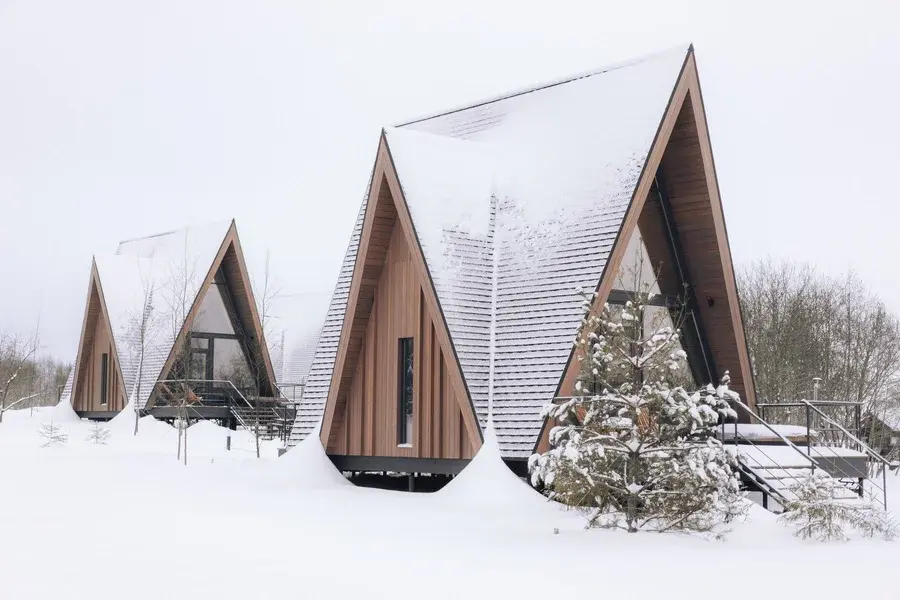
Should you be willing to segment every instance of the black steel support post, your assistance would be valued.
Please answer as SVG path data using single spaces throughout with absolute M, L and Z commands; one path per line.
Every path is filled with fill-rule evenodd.
M 705 375 L 712 384 L 718 383 L 719 377 L 714 361 L 710 353 L 694 289 L 691 283 L 683 250 L 669 199 L 664 192 L 664 184 L 658 170 L 652 187 L 656 192 L 667 234 L 670 250 L 679 284 L 684 291 L 685 299 L 685 307 L 692 326 L 685 328 L 685 333 L 695 341 L 700 353 L 700 357 L 691 357 L 700 359 L 705 372 L 700 371 L 701 365 L 691 364 L 692 371 L 698 384 L 702 383 L 704 377 L 697 375 Z
M 806 424 L 807 434 L 806 438 L 808 455 L 811 457 L 811 417 L 809 405 L 806 405 L 805 409 L 806 411 Z
M 408 478 L 408 491 L 410 492 L 414 492 L 415 490 L 415 474 L 413 473 L 409 473 Z

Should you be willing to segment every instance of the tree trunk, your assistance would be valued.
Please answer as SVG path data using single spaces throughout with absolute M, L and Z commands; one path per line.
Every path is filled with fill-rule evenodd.
M 258 405 L 256 410 L 255 429 L 256 429 L 255 433 L 256 457 L 260 459 L 260 427 L 259 410 Z
M 178 415 L 178 423 L 177 427 L 178 435 L 177 460 L 181 459 L 182 436 L 183 434 L 183 421 L 181 417 L 181 411 L 179 406 L 179 410 L 175 413 Z

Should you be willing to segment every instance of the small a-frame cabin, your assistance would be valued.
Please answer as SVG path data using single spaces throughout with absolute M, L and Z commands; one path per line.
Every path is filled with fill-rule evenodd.
M 62 396 L 82 418 L 109 420 L 130 403 L 142 412 L 168 421 L 186 413 L 190 419 L 216 419 L 235 428 L 257 410 L 276 413 L 280 395 L 234 221 L 173 231 L 120 243 L 114 255 L 95 256 L 91 267 L 85 311 L 77 357 Z
M 318 435 L 330 459 L 344 472 L 458 473 L 480 448 L 490 411 L 503 457 L 515 472 L 525 473 L 527 457 L 547 443 L 541 408 L 556 398 L 572 395 L 578 368 L 572 348 L 583 314 L 578 289 L 597 291 L 596 306 L 626 302 L 627 267 L 641 257 L 654 266 L 661 311 L 675 298 L 688 305 L 682 338 L 695 382 L 717 382 L 727 369 L 734 389 L 752 406 L 755 392 L 693 48 L 683 47 L 385 129 L 382 133 L 369 188 L 358 216 L 308 378 L 291 442 Z

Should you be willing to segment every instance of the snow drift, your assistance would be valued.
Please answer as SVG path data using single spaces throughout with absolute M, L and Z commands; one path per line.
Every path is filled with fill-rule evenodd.
M 63 399 L 49 411 L 51 420 L 55 423 L 59 424 L 64 423 L 71 423 L 78 422 L 81 420 L 73 408 L 70 401 Z
M 287 452 L 279 459 L 278 466 L 283 472 L 288 473 L 305 487 L 311 489 L 327 489 L 353 486 L 334 466 L 327 456 L 317 435 L 311 435 Z
M 484 442 L 480 450 L 460 474 L 434 495 L 438 498 L 458 506 L 511 509 L 522 508 L 530 510 L 544 510 L 556 512 L 558 508 L 556 504 L 550 502 L 512 472 L 502 459 L 496 434 L 492 420 L 489 420 L 484 433 Z

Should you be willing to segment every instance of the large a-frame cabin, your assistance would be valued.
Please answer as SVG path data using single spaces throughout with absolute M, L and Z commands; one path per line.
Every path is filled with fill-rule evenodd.
M 111 419 L 131 401 L 143 413 L 170 420 L 181 414 L 173 406 L 174 399 L 188 403 L 190 419 L 216 419 L 234 426 L 255 409 L 270 411 L 277 403 L 278 390 L 235 224 L 231 221 L 178 230 L 120 243 L 114 255 L 95 256 L 91 267 L 85 311 L 76 361 L 62 394 L 62 401 L 70 402 L 79 416 L 99 420 Z
M 643 256 L 656 270 L 661 310 L 677 297 L 688 309 L 681 327 L 692 378 L 698 383 L 716 382 L 728 369 L 734 389 L 753 407 L 755 392 L 693 48 L 681 48 L 482 102 L 383 131 L 371 179 L 341 271 L 292 432 L 292 443 L 317 434 L 335 466 L 346 472 L 458 473 L 480 448 L 490 411 L 503 457 L 516 472 L 524 473 L 527 457 L 547 444 L 541 407 L 557 398 L 571 395 L 578 370 L 572 347 L 584 313 L 576 289 L 597 290 L 596 304 L 625 302 L 626 264 Z

